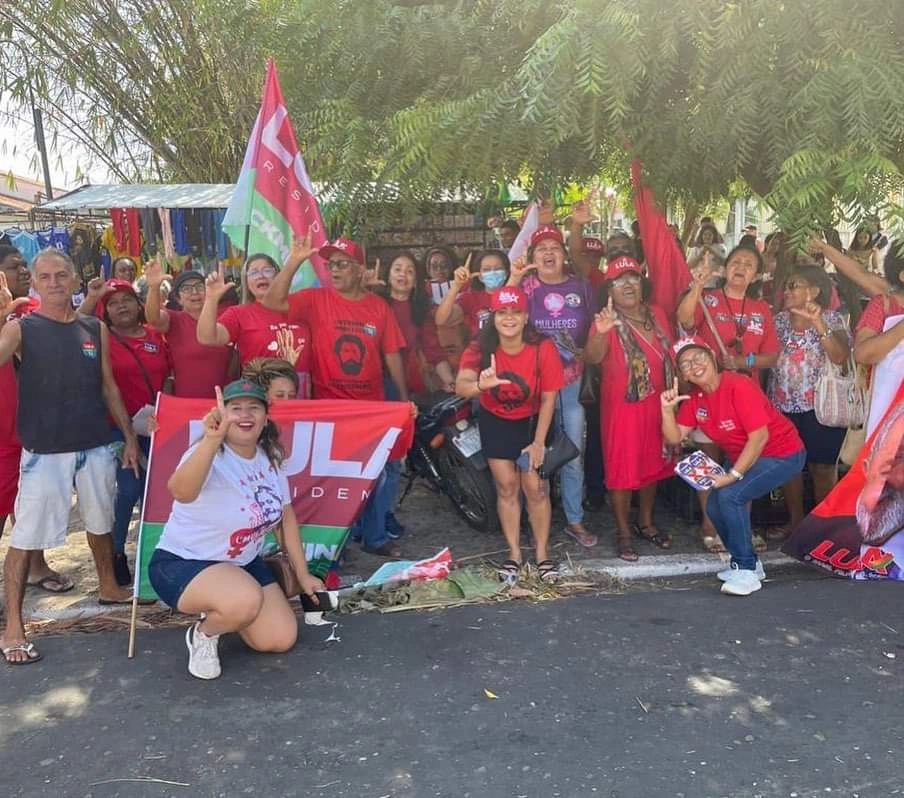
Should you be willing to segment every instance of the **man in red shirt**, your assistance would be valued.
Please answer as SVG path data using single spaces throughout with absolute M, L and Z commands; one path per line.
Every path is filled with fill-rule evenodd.
M 351 240 L 340 238 L 319 249 L 320 256 L 326 258 L 332 286 L 306 289 L 290 295 L 289 290 L 293 278 L 301 264 L 315 253 L 308 236 L 301 240 L 295 240 L 288 260 L 273 281 L 261 304 L 270 310 L 288 314 L 289 322 L 304 321 L 314 332 L 311 367 L 314 399 L 357 399 L 375 401 L 384 401 L 384 365 L 400 401 L 409 401 L 401 352 L 406 343 L 388 303 L 366 290 L 366 281 L 370 279 L 361 247 Z M 398 557 L 401 553 L 386 535 L 385 518 L 395 500 L 395 465 L 389 463 L 352 533 L 360 531 L 364 551 L 381 556 Z

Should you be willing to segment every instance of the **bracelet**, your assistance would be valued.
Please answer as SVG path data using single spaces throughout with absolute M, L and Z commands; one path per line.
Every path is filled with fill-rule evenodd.
M 748 368 L 753 368 L 755 365 L 755 361 L 756 355 L 753 353 L 749 353 L 746 358 L 746 364 Z
M 738 471 L 734 468 L 732 468 L 727 472 L 738 481 L 742 481 L 745 475 Z

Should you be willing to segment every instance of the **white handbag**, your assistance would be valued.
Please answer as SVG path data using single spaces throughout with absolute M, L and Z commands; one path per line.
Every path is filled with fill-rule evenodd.
M 844 428 L 857 428 L 865 423 L 867 415 L 867 406 L 866 391 L 859 377 L 858 368 L 850 355 L 846 370 L 826 359 L 826 369 L 819 378 L 815 387 L 814 408 L 817 421 L 825 426 Z

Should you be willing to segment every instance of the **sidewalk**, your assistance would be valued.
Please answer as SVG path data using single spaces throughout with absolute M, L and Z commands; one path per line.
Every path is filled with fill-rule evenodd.
M 563 567 L 605 574 L 623 580 L 658 578 L 713 573 L 727 566 L 728 556 L 705 553 L 696 538 L 697 523 L 687 523 L 661 495 L 656 510 L 657 526 L 672 535 L 673 547 L 666 552 L 643 540 L 635 539 L 635 547 L 641 558 L 633 564 L 617 559 L 614 534 L 614 520 L 609 507 L 585 514 L 585 524 L 601 541 L 590 550 L 582 547 L 562 532 L 566 522 L 559 509 L 554 510 L 551 540 L 553 555 L 563 563 Z M 469 528 L 455 512 L 446 497 L 432 493 L 422 484 L 417 483 L 396 515 L 408 530 L 399 542 L 405 559 L 424 559 L 448 545 L 456 561 L 502 560 L 507 551 L 500 531 L 487 537 Z M 74 509 L 70 522 L 71 535 L 66 547 L 48 552 L 47 559 L 52 567 L 71 576 L 76 583 L 75 590 L 57 596 L 34 588 L 27 588 L 24 611 L 27 621 L 61 620 L 124 612 L 128 610 L 97 605 L 97 578 L 78 513 Z M 386 560 L 363 553 L 357 544 L 349 542 L 345 564 L 339 574 L 345 583 L 352 583 L 372 574 Z M 779 544 L 772 544 L 763 559 L 768 568 L 794 562 L 778 552 Z M 9 535 L 8 527 L 0 543 L 0 561 L 5 556 Z M 129 545 L 130 562 L 134 561 L 136 523 L 133 528 Z

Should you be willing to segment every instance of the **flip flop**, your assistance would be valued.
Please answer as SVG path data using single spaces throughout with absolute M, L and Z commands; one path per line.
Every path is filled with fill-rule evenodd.
M 670 536 L 658 530 L 654 525 L 642 526 L 639 524 L 632 524 L 632 530 L 635 535 L 649 542 L 662 549 L 671 549 L 672 541 Z M 652 534 L 648 534 L 648 530 L 652 530 Z
M 73 582 L 63 575 L 54 573 L 46 576 L 34 582 L 27 582 L 27 586 L 32 587 L 36 587 L 47 592 L 55 594 L 65 593 L 71 591 L 76 586 Z M 57 588 L 50 587 L 49 584 L 57 584 Z
M 582 533 L 574 530 L 571 526 L 565 526 L 563 529 L 563 533 L 573 539 L 583 547 L 588 548 L 595 547 L 598 543 L 598 537 L 588 531 Z
M 28 642 L 0 649 L 0 652 L 8 665 L 13 667 L 33 664 L 38 662 L 43 659 L 43 655 L 36 649 L 33 643 Z M 11 660 L 8 655 L 15 652 L 22 652 L 26 654 L 26 660 Z

